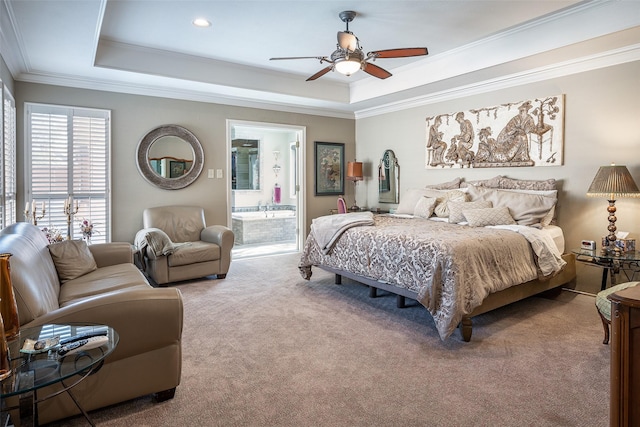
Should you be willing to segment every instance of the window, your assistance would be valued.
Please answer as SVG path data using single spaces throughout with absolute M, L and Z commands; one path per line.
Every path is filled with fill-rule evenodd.
M 0 132 L 0 189 L 0 229 L 16 222 L 16 134 L 15 130 L 16 122 L 16 114 L 15 103 L 10 93 L 4 87 L 2 91 L 2 107 L 3 114 L 2 129 Z
M 110 144 L 110 111 L 35 104 L 26 104 L 26 145 L 27 168 L 26 181 L 27 209 L 35 210 L 38 227 L 55 227 L 65 238 L 68 234 L 72 239 L 82 238 L 82 233 L 78 224 L 85 218 L 95 226 L 92 242 L 110 242 L 110 178 L 109 174 Z M 68 216 L 65 211 L 69 198 L 73 199 L 71 205 L 72 221 L 68 228 Z

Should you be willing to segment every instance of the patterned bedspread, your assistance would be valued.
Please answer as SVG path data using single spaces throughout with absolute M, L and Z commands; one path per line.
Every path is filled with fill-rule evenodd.
M 528 241 L 521 235 L 512 231 L 480 227 L 476 228 L 418 218 L 400 218 L 383 215 L 374 216 L 375 225 L 355 227 L 345 231 L 328 254 L 323 255 L 311 232 L 308 238 L 298 267 L 303 278 L 310 279 L 312 266 L 327 266 L 411 290 L 418 295 L 418 301 L 427 308 L 433 317 L 441 339 L 445 339 L 454 332 L 463 315 L 471 313 L 491 293 L 535 279 L 540 276 L 536 257 Z

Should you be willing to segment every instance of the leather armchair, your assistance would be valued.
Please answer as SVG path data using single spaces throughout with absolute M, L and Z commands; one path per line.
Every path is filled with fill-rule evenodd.
M 143 213 L 143 229 L 136 234 L 136 245 L 141 252 L 143 268 L 147 275 L 159 285 L 214 275 L 219 279 L 225 278 L 230 266 L 232 249 L 234 242 L 234 234 L 228 227 L 220 225 L 206 226 L 203 208 L 191 206 L 165 206 L 145 209 Z

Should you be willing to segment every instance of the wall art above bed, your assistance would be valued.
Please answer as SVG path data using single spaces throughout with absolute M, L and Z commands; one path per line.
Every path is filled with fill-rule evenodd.
M 556 166 L 563 164 L 564 94 L 509 103 L 496 106 L 442 114 L 426 118 L 426 168 L 465 168 Z

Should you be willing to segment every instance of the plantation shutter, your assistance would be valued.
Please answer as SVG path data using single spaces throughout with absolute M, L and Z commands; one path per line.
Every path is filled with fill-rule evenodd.
M 46 209 L 43 218 L 37 220 L 39 227 L 55 227 L 65 238 L 67 234 L 67 216 L 65 212 L 65 201 L 72 197 L 72 210 L 78 209 L 73 217 L 69 234 L 72 239 L 78 239 L 82 237 L 78 224 L 85 218 L 95 225 L 91 242 L 105 242 L 110 241 L 111 232 L 110 228 L 109 181 L 109 141 L 110 115 L 109 111 L 34 104 L 27 104 L 27 153 L 29 170 L 27 187 L 28 201 L 31 211 L 35 203 L 37 217 L 42 216 L 42 207 Z
M 3 102 L 3 121 L 2 144 L 3 172 L 2 170 L 2 188 L 3 186 L 1 209 L 2 209 L 0 222 L 3 228 L 17 221 L 16 190 L 17 183 L 16 172 L 16 112 L 14 100 L 5 90 Z

